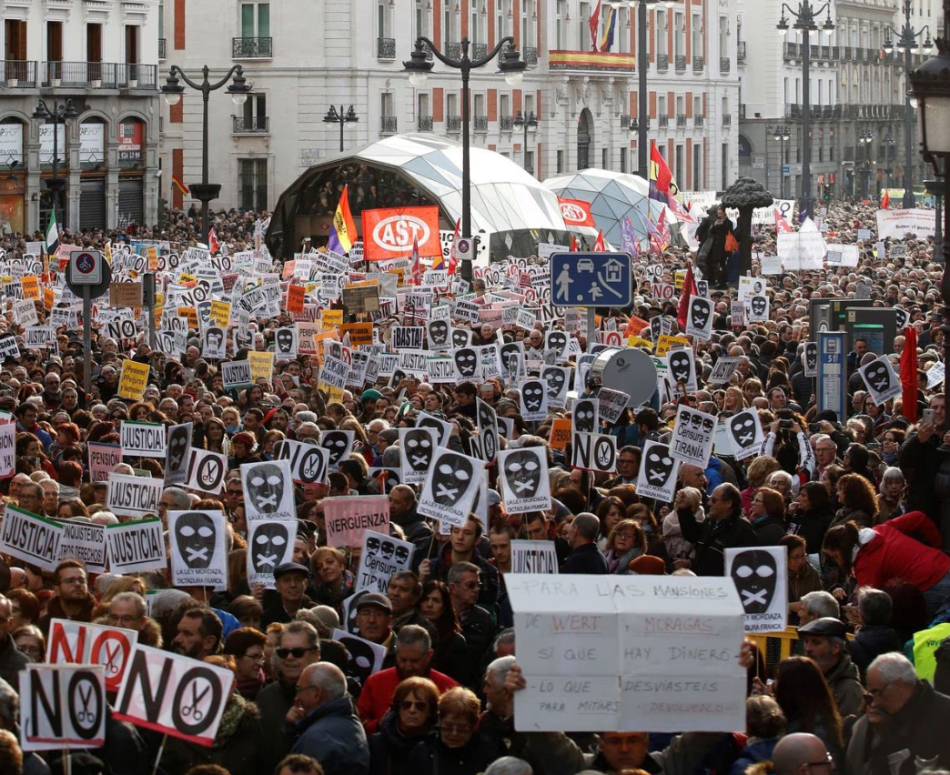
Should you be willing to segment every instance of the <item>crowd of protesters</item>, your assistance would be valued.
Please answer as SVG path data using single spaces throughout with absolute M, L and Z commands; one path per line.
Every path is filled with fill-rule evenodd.
M 87 442 L 118 443 L 121 422 L 194 423 L 194 446 L 227 454 L 230 472 L 217 498 L 168 486 L 155 516 L 193 507 L 221 509 L 230 521 L 228 589 L 173 588 L 166 572 L 91 576 L 81 561 L 66 559 L 51 573 L 9 557 L 0 566 L 0 773 L 36 775 L 66 769 L 62 751 L 22 753 L 18 745 L 19 672 L 30 662 L 44 662 L 51 618 L 98 623 L 137 630 L 139 642 L 233 670 L 235 682 L 213 747 L 207 748 L 109 718 L 105 747 L 70 753 L 71 773 L 199 775 L 447 775 L 572 775 L 586 771 L 612 773 L 829 775 L 834 767 L 854 775 L 907 775 L 950 768 L 950 534 L 934 484 L 950 434 L 941 383 L 927 389 L 927 371 L 943 361 L 942 265 L 933 262 L 930 241 L 909 239 L 904 257 L 875 256 L 876 239 L 863 245 L 859 266 L 769 276 L 770 321 L 733 329 L 729 312 L 735 289 L 711 289 L 718 310 L 711 340 L 695 342 L 699 389 L 685 398 L 671 393 L 601 429 L 618 437 L 617 472 L 608 476 L 571 468 L 569 452 L 549 445 L 552 421 L 571 412 L 552 408 L 548 419 L 531 423 L 521 417 L 518 387 L 498 379 L 432 386 L 411 376 L 347 391 L 337 401 L 320 392 L 311 356 L 276 362 L 273 377 L 241 391 L 224 389 L 218 364 L 204 360 L 196 336 L 180 361 L 149 349 L 144 338 L 115 341 L 93 328 L 93 389 L 82 391 L 82 345 L 78 332 L 61 330 L 58 357 L 24 347 L 0 368 L 0 406 L 17 420 L 16 474 L 0 485 L 4 502 L 50 518 L 112 524 L 123 520 L 108 510 L 105 483 L 89 480 Z M 793 656 L 781 660 L 750 642 L 736 655 L 748 669 L 747 725 L 731 734 L 546 733 L 516 730 L 514 696 L 525 687 L 504 580 L 511 567 L 512 539 L 553 541 L 562 573 L 722 576 L 727 547 L 782 546 L 787 552 L 790 619 L 797 631 Z M 486 521 L 474 516 L 447 535 L 417 511 L 419 487 L 383 483 L 370 468 L 399 468 L 399 428 L 413 426 L 422 410 L 451 423 L 453 449 L 472 452 L 476 395 L 513 423 L 502 448 L 546 447 L 552 500 L 550 510 L 508 516 L 492 466 Z M 867 354 L 865 341 L 850 343 L 848 416 L 817 411 L 815 379 L 804 375 L 803 343 L 809 340 L 809 298 L 853 298 L 862 280 L 878 306 L 902 305 L 916 334 L 921 388 L 911 418 L 899 399 L 875 406 L 856 370 Z M 240 464 L 272 459 L 279 440 L 313 441 L 330 428 L 354 431 L 356 448 L 321 484 L 295 487 L 298 528 L 292 561 L 276 567 L 274 591 L 247 584 L 247 532 Z M 755 408 L 771 452 L 741 461 L 714 454 L 706 468 L 681 465 L 675 498 L 666 504 L 636 493 L 644 441 L 667 440 L 681 400 L 722 418 Z M 389 496 L 392 533 L 416 546 L 412 568 L 392 576 L 387 592 L 363 595 L 354 613 L 343 607 L 355 586 L 360 547 L 328 547 L 323 512 L 328 499 L 381 493 Z M 173 215 L 166 228 L 119 234 L 63 235 L 64 242 L 93 247 L 125 238 L 196 242 L 193 213 Z M 384 668 L 362 680 L 334 630 L 346 627 L 349 614 L 364 638 L 386 649 Z M 855 243 L 858 229 L 876 229 L 871 207 L 834 203 L 823 219 L 836 242 Z M 219 215 L 217 237 L 231 252 L 252 248 L 255 213 Z M 153 365 L 143 401 L 117 398 L 118 372 L 127 356 Z M 675 305 L 654 302 L 640 273 L 634 308 L 609 312 L 622 331 L 629 317 L 676 316 Z M 542 355 L 544 324 L 532 331 L 474 325 L 475 343 L 520 340 Z M 663 263 L 668 280 L 688 263 L 688 252 L 673 248 L 640 263 Z M 256 320 L 256 349 L 273 348 L 274 330 L 291 317 Z M 740 358 L 729 383 L 709 386 L 711 368 L 723 356 Z M 121 464 L 127 474 L 140 468 L 161 479 L 164 460 L 144 459 Z M 756 257 L 775 253 L 775 233 L 765 228 L 756 236 Z M 903 332 L 885 346 L 898 367 L 907 340 Z M 0 329 L 23 335 L 7 313 Z M 8 255 L 23 246 L 6 239 Z

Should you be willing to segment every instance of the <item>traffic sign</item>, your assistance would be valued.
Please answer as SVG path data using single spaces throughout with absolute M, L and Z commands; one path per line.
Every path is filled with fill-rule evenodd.
M 553 306 L 595 307 L 626 306 L 632 304 L 632 264 L 630 256 L 625 253 L 590 252 L 586 253 L 555 253 L 550 256 L 551 278 L 551 298 Z
M 786 175 L 790 174 L 791 169 L 789 165 L 783 165 L 782 170 L 782 175 Z
M 457 259 L 462 260 L 471 260 L 473 257 L 474 249 L 472 239 L 465 237 L 460 237 L 456 243 L 455 250 Z
M 70 285 L 96 286 L 102 283 L 104 258 L 100 251 L 86 250 L 88 251 L 73 251 L 68 264 L 67 279 Z

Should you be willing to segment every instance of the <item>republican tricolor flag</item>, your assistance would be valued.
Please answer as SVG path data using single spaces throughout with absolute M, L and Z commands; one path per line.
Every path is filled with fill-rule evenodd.
M 344 254 L 349 253 L 353 244 L 357 239 L 357 229 L 348 204 L 348 186 L 345 185 L 340 198 L 333 220 L 328 239 L 327 248 L 337 253 Z

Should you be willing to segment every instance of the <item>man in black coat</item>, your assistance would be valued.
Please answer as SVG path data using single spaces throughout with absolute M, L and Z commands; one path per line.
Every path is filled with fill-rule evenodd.
M 572 550 L 564 564 L 562 573 L 603 575 L 608 573 L 608 566 L 605 558 L 596 545 L 596 541 L 600 526 L 598 518 L 591 514 L 580 514 L 572 521 L 568 535 Z
M 754 546 L 757 542 L 755 531 L 750 522 L 741 515 L 741 491 L 734 485 L 726 483 L 715 488 L 708 501 L 708 515 L 704 522 L 698 524 L 691 508 L 682 508 L 677 510 L 683 537 L 694 545 L 694 555 L 692 560 L 676 560 L 677 567 L 688 567 L 699 576 L 723 576 L 725 572 L 724 552 L 726 548 Z

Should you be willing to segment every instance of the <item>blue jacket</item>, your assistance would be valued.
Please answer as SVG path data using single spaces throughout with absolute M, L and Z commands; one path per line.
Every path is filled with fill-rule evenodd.
M 289 731 L 297 738 L 290 752 L 308 755 L 320 762 L 326 775 L 368 775 L 370 759 L 368 743 L 362 724 L 354 712 L 352 702 L 349 696 L 344 695 L 319 707 Z
M 763 739 L 748 745 L 743 749 L 739 757 L 733 764 L 727 775 L 743 775 L 748 767 L 759 762 L 770 760 L 779 738 L 771 738 L 769 739 Z

